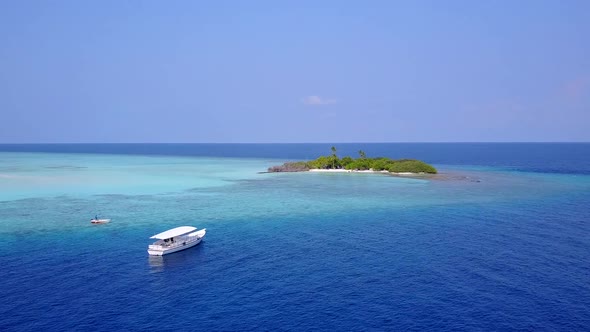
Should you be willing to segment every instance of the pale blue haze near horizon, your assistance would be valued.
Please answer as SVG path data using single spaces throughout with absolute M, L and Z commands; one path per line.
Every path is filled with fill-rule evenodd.
M 590 141 L 590 1 L 357 1 L 255 1 L 249 2 L 227 1 L 1 1 L 0 6 L 0 143 L 99 142 L 341 142 Z

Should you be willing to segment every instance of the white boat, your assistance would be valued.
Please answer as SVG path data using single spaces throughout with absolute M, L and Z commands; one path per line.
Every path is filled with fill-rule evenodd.
M 110 222 L 112 220 L 110 219 L 100 219 L 94 218 L 93 220 L 92 218 L 90 222 L 93 224 L 105 224 Z
M 197 228 L 190 226 L 180 226 L 155 235 L 149 238 L 159 240 L 148 246 L 148 251 L 149 255 L 160 256 L 190 248 L 200 243 L 206 233 L 206 229 L 197 230 Z

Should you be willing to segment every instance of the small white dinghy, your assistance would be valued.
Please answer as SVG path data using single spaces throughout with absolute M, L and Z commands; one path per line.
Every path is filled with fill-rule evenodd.
M 190 248 L 200 243 L 206 233 L 206 229 L 198 230 L 194 227 L 190 226 L 180 226 L 155 235 L 149 238 L 159 240 L 148 246 L 148 255 L 161 256 Z
M 93 224 L 105 224 L 110 222 L 112 220 L 110 219 L 100 219 L 97 217 L 94 218 L 90 220 L 92 221 L 89 221 Z

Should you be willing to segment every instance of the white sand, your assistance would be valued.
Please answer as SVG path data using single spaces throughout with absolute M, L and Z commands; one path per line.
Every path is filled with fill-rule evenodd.
M 367 170 L 357 170 L 335 169 L 311 169 L 308 171 L 312 172 L 316 172 L 335 173 L 375 173 L 384 174 L 405 175 L 415 175 L 420 173 L 402 172 L 397 173 L 393 172 L 390 172 L 386 170 L 379 171 Z
M 347 173 L 352 172 L 351 170 L 341 169 L 310 169 L 309 172 L 318 172 L 335 173 Z

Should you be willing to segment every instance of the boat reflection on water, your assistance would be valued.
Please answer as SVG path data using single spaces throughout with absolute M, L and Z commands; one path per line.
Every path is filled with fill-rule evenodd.
M 155 273 L 162 272 L 164 269 L 164 257 L 162 256 L 150 256 L 152 255 L 148 256 L 148 260 L 150 267 L 150 272 Z
M 202 261 L 202 257 L 199 257 L 201 251 L 199 247 L 189 250 L 178 252 L 172 255 L 156 256 L 148 255 L 148 261 L 150 268 L 150 273 L 157 273 L 162 272 L 165 270 L 170 270 L 181 269 L 185 270 L 189 267 L 194 267 Z

